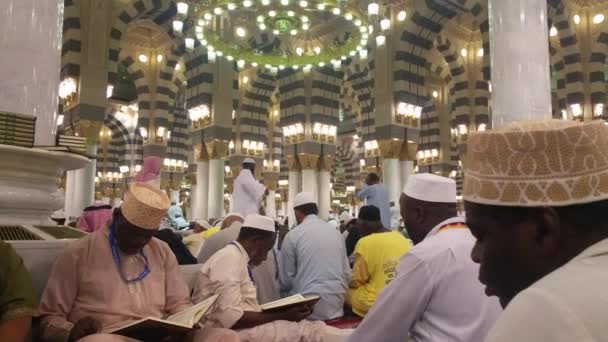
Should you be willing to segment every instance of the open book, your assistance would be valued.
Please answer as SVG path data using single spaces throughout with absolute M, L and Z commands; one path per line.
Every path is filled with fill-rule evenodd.
M 319 301 L 320 297 L 318 296 L 311 296 L 305 297 L 300 294 L 296 294 L 282 299 L 264 304 L 260 306 L 263 312 L 278 311 L 284 310 L 291 307 L 301 305 L 307 304 L 314 305 Z
M 214 295 L 185 310 L 163 319 L 148 317 L 135 321 L 114 330 L 109 333 L 128 337 L 143 341 L 156 340 L 160 340 L 167 336 L 177 334 L 186 333 L 194 329 L 195 325 L 199 322 L 201 318 L 207 314 L 215 303 L 219 295 Z

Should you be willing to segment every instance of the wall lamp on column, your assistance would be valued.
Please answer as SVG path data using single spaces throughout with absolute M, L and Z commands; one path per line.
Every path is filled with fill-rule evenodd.
M 188 110 L 190 118 L 192 122 L 193 128 L 196 129 L 208 126 L 211 122 L 210 112 L 209 108 L 206 104 L 202 104 L 191 108 Z
M 583 121 L 584 119 L 584 111 L 583 106 L 579 103 L 572 103 L 574 104 L 570 104 L 570 109 L 572 114 L 572 118 L 577 121 Z
M 403 102 L 399 102 L 397 105 L 396 115 L 396 119 L 397 123 L 403 124 L 408 126 L 417 127 L 422 113 L 423 108 L 409 103 Z
M 604 104 L 602 103 L 596 103 L 593 108 L 594 117 L 593 118 L 594 120 L 599 119 L 603 119 L 604 115 Z

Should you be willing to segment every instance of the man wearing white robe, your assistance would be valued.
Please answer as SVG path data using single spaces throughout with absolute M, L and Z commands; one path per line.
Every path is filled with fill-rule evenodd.
M 233 211 L 245 217 L 251 214 L 258 214 L 263 197 L 266 194 L 267 190 L 265 186 L 257 181 L 254 176 L 255 172 L 255 161 L 251 158 L 246 158 L 243 162 L 241 171 L 234 182 L 233 200 L 234 202 Z

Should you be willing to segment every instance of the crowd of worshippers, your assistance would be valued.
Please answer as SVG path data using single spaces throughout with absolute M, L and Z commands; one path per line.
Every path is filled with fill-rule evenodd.
M 195 232 L 180 242 L 200 266 L 191 289 L 179 272 L 178 254 L 171 241 L 158 239 L 161 222 L 172 226 L 181 213 L 171 210 L 167 196 L 145 175 L 129 186 L 121 206 L 111 211 L 109 220 L 96 229 L 97 216 L 85 219 L 92 233 L 68 246 L 55 261 L 38 305 L 22 260 L 8 244 L 0 243 L 0 341 L 22 341 L 30 336 L 43 341 L 134 341 L 108 331 L 143 317 L 166 317 L 217 294 L 218 300 L 193 333 L 171 336 L 172 341 L 343 341 L 481 342 L 608 341 L 608 290 L 608 220 L 602 217 L 608 210 L 608 127 L 601 122 L 581 123 L 553 120 L 515 124 L 470 135 L 464 162 L 464 216 L 458 216 L 456 182 L 434 174 L 411 174 L 397 204 L 409 238 L 394 228 L 386 191 L 375 174 L 369 177 L 359 195 L 367 201 L 355 218 L 340 214 L 341 230 L 319 217 L 314 195 L 305 191 L 295 196 L 293 207 L 296 222 L 291 230 L 258 212 L 267 188 L 254 178 L 255 162 L 246 159 L 234 186 L 234 212 L 215 225 L 200 221 L 192 227 Z M 262 311 L 260 305 L 294 294 L 320 296 L 318 303 L 298 305 L 277 311 Z

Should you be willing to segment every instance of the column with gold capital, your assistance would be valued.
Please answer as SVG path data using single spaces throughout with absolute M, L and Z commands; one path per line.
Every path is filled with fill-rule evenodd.
M 318 194 L 319 216 L 327 221 L 329 214 L 331 207 L 331 171 L 333 164 L 334 156 L 330 155 L 323 155 L 320 159 L 319 165 L 318 186 Z
M 222 140 L 213 140 L 205 143 L 209 159 L 209 181 L 208 218 L 223 218 L 224 190 L 224 165 L 225 161 L 224 160 L 228 154 L 228 148 L 229 142 Z
M 401 191 L 405 186 L 408 180 L 411 175 L 415 174 L 415 167 L 414 162 L 416 159 L 416 153 L 419 145 L 411 141 L 403 143 L 399 156 L 400 166 L 400 183 L 399 190 Z M 396 202 L 397 207 L 399 202 Z
M 204 143 L 194 145 L 193 151 L 194 149 L 194 158 L 196 165 L 196 176 L 195 181 L 192 187 L 194 189 L 192 212 L 192 219 L 208 219 L 208 209 L 209 187 L 209 157 Z
M 298 157 L 302 170 L 302 190 L 313 193 L 314 197 L 318 204 L 317 174 L 319 157 L 320 155 L 308 153 L 302 153 L 298 155 Z
M 403 143 L 405 143 L 401 140 L 395 139 L 388 139 L 377 141 L 382 158 L 383 183 L 388 193 L 389 201 L 398 201 L 400 194 L 400 172 L 399 157 Z
M 264 174 L 264 183 L 269 191 L 268 195 L 266 199 L 266 216 L 276 219 L 277 214 L 276 205 L 276 190 L 278 186 L 279 173 L 275 172 L 268 172 Z
M 288 194 L 287 209 L 287 213 L 289 220 L 289 225 L 292 226 L 296 223 L 294 214 L 293 210 L 294 200 L 295 196 L 300 192 L 301 176 L 301 166 L 298 157 L 294 155 L 287 155 L 286 157 L 288 169 Z

